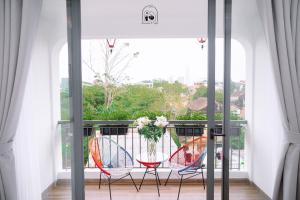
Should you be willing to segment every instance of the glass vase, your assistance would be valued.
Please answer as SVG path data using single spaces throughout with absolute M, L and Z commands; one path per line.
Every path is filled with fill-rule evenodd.
M 148 146 L 147 150 L 148 158 L 149 162 L 156 162 L 156 142 L 153 140 L 149 140 L 148 138 L 147 143 Z

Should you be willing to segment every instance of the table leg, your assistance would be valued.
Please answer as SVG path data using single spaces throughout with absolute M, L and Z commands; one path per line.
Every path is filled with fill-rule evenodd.
M 159 180 L 157 170 L 157 168 L 154 168 L 155 172 L 156 182 L 158 194 L 158 196 L 160 196 L 159 185 Z

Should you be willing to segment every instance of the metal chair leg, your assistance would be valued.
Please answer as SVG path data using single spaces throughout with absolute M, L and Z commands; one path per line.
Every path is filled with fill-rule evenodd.
M 168 182 L 172 172 L 172 170 L 171 170 L 165 183 L 165 187 L 166 186 Z
M 158 174 L 156 169 L 155 167 L 155 172 L 156 182 L 158 194 L 159 198 L 160 196 L 159 185 Z
M 179 200 L 180 193 L 183 179 L 183 175 L 181 175 L 180 185 L 179 188 L 177 200 Z
M 203 170 L 201 170 L 202 177 L 202 181 L 204 189 L 205 191 L 205 183 L 204 179 Z
M 159 184 L 160 186 L 161 184 L 161 182 L 158 174 L 157 172 L 157 176 Z
M 102 172 L 100 172 L 99 184 L 99 188 L 100 190 L 101 182 Z
M 139 191 L 131 175 L 131 173 L 129 173 L 129 175 L 137 191 L 138 193 Z
M 144 180 L 146 174 L 148 170 L 148 168 L 146 168 L 146 170 L 143 176 L 142 182 L 140 183 L 139 190 L 140 190 Z
M 109 191 L 110 196 L 110 200 L 112 200 L 111 189 L 111 177 L 108 177 Z

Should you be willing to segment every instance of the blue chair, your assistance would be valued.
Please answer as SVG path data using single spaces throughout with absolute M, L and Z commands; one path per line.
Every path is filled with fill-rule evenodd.
M 207 139 L 204 135 L 200 137 L 195 139 L 187 143 L 181 147 L 175 152 L 173 153 L 169 159 L 169 166 L 171 170 L 165 183 L 165 187 L 166 186 L 172 173 L 173 172 L 177 172 L 180 177 L 180 182 L 177 200 L 179 199 L 181 188 L 183 181 L 191 178 L 195 176 L 200 175 L 202 176 L 202 181 L 204 189 L 205 189 L 205 185 L 203 168 L 205 167 L 204 163 L 203 163 L 207 153 L 206 148 L 206 143 Z M 185 178 L 184 177 L 184 176 L 189 176 Z

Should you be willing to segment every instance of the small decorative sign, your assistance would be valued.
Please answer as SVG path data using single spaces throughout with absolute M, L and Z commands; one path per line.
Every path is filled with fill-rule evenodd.
M 144 7 L 142 13 L 142 23 L 145 24 L 158 24 L 158 11 L 156 7 L 152 5 L 147 5 L 149 6 Z

